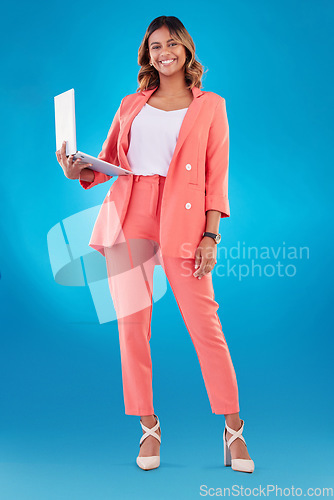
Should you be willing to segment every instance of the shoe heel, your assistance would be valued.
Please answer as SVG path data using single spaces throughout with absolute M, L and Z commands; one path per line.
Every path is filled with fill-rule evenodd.
M 153 456 L 143 457 L 137 456 L 136 462 L 139 467 L 144 470 L 149 470 L 154 469 L 160 466 L 160 455 Z M 140 424 L 145 433 L 141 437 L 140 442 L 140 446 L 145 439 L 150 435 L 154 437 L 161 443 L 161 429 L 159 420 L 158 416 L 154 414 L 156 420 L 156 424 L 151 428 L 145 427 L 140 418 Z M 156 431 L 160 428 L 160 436 Z
M 246 446 L 246 442 L 242 434 L 244 426 L 244 422 L 245 421 L 241 420 L 241 425 L 240 430 L 236 431 L 232 429 L 225 423 L 225 427 L 223 435 L 224 441 L 224 466 L 231 466 L 233 470 L 243 472 L 253 473 L 255 466 L 253 459 L 231 459 L 231 453 L 229 447 L 234 440 L 238 438 L 242 440 Z M 233 435 L 227 442 L 226 438 L 226 433 L 228 432 Z
M 224 449 L 224 465 L 227 466 L 231 466 L 231 454 L 229 449 L 227 445 L 226 438 L 226 429 L 224 429 L 223 437 Z

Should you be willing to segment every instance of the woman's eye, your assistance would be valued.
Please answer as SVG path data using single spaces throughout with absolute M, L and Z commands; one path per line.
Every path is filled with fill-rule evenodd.
M 154 46 L 153 48 L 152 46 L 152 50 L 159 48 L 158 46 Z M 174 42 L 169 45 L 176 45 L 178 44 Z

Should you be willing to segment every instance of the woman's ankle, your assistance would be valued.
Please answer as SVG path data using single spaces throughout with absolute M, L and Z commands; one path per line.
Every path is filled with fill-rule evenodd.
M 142 416 L 140 418 L 143 424 L 148 427 L 153 427 L 157 422 L 156 418 L 155 417 L 153 413 L 152 415 L 148 415 Z
M 241 425 L 241 420 L 238 412 L 234 414 L 229 414 L 225 415 L 225 420 L 227 425 L 231 428 L 236 431 L 240 429 Z

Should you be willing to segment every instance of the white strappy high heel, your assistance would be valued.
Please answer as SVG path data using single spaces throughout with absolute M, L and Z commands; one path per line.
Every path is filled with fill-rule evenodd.
M 150 470 L 159 467 L 160 463 L 160 456 L 149 456 L 147 457 L 137 456 L 136 462 L 139 467 L 145 470 Z M 160 426 L 159 418 L 154 413 L 157 423 L 151 428 L 149 428 L 144 425 L 140 418 L 140 423 L 143 431 L 145 431 L 140 440 L 140 446 L 147 437 L 151 435 L 157 439 L 161 444 L 161 439 L 158 433 L 156 432 Z M 161 435 L 161 428 L 160 433 Z
M 244 422 L 245 421 L 241 420 L 241 425 L 240 430 L 236 431 L 232 429 L 225 423 L 225 428 L 223 433 L 224 449 L 224 466 L 232 466 L 232 469 L 237 471 L 253 473 L 255 466 L 253 460 L 249 459 L 231 459 L 231 453 L 229 448 L 231 444 L 234 440 L 238 438 L 242 440 L 246 445 L 246 442 L 242 434 L 244 426 Z M 226 432 L 228 432 L 232 435 L 228 441 L 226 439 Z

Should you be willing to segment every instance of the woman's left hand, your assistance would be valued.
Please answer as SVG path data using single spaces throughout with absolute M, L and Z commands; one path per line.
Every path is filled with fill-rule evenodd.
M 197 270 L 192 275 L 200 279 L 206 274 L 210 273 L 217 262 L 216 258 L 217 252 L 217 245 L 212 237 L 204 236 L 201 241 L 195 252 L 195 269 Z M 197 269 L 196 266 L 200 266 Z

